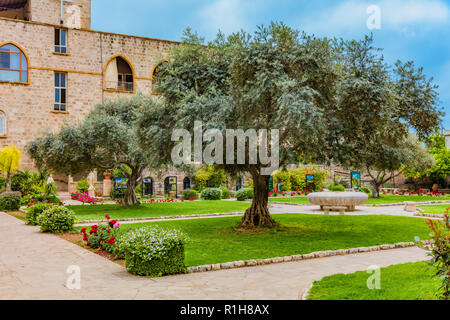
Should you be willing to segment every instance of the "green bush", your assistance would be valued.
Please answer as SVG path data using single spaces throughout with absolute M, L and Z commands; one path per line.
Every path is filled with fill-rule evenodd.
M 362 187 L 357 191 L 363 192 L 369 195 L 373 194 L 372 193 L 371 189 L 368 187 Z
M 198 199 L 198 192 L 196 190 L 192 189 L 188 190 L 186 190 L 183 192 L 183 196 L 184 200 L 188 200 L 192 198 Z
M 6 180 L 5 178 L 0 176 L 0 190 L 2 190 L 6 188 Z
M 89 186 L 90 188 L 88 181 L 85 179 L 78 181 L 76 184 L 77 191 L 84 193 L 89 191 Z
M 113 188 L 111 192 L 111 195 L 112 199 L 117 200 L 124 199 L 125 194 L 126 190 L 125 188 Z
M 345 191 L 345 187 L 340 185 L 334 185 L 336 186 L 332 186 L 331 191 L 336 192 L 343 192 Z
M 52 205 L 54 204 L 45 203 L 41 203 L 33 206 L 27 209 L 26 210 L 26 217 L 29 225 L 33 225 L 34 226 L 38 225 L 37 219 L 39 215 L 40 215 L 46 210 L 54 206 Z
M 230 199 L 231 197 L 231 195 L 230 190 L 225 187 L 221 186 L 223 187 L 220 188 L 222 192 L 222 199 Z
M 21 199 L 21 194 L 22 193 L 13 191 L 11 192 L 4 192 L 0 194 L 0 211 L 18 211 L 20 208 L 22 202 Z
M 253 194 L 253 189 L 245 188 L 243 188 L 237 191 L 235 196 L 238 201 L 244 201 L 249 199 L 253 199 L 254 193 Z
M 202 200 L 221 200 L 222 194 L 222 190 L 219 188 L 206 188 L 201 192 L 201 196 Z
M 144 276 L 152 276 L 154 277 L 188 272 L 184 260 L 184 246 L 187 238 L 183 234 L 176 230 L 165 230 L 158 227 L 144 227 L 129 232 L 121 237 L 118 243 L 119 250 L 124 252 L 127 270 L 132 274 Z
M 68 231 L 72 230 L 75 219 L 75 215 L 73 211 L 65 207 L 61 206 L 54 206 L 42 212 L 37 218 L 37 224 L 42 228 L 40 228 L 42 232 L 62 233 Z

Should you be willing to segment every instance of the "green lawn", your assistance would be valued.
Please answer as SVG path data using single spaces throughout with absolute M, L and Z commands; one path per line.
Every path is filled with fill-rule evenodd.
M 429 205 L 419 206 L 417 207 L 423 209 L 425 213 L 436 214 L 444 214 L 446 211 L 450 206 L 450 204 L 443 204 L 439 205 Z
M 319 281 L 314 282 L 313 286 L 308 296 L 308 300 L 428 300 L 437 298 L 436 294 L 439 288 L 439 280 L 433 280 L 432 276 L 432 272 L 426 262 L 421 262 L 417 263 L 410 263 L 390 266 L 385 268 L 381 268 L 381 290 L 371 290 L 367 288 L 367 280 L 371 275 L 365 271 L 361 271 L 350 274 L 338 274 L 326 277 Z
M 245 202 L 229 201 L 222 201 L 201 201 L 165 203 L 161 203 L 143 204 L 139 206 L 123 207 L 116 205 L 89 205 L 67 206 L 75 212 L 77 221 L 100 220 L 104 220 L 106 212 L 113 219 L 154 217 L 199 214 L 216 213 L 243 212 L 251 205 Z
M 418 202 L 429 201 L 450 200 L 450 195 L 445 196 L 441 197 L 423 196 L 418 196 L 396 195 L 380 195 L 380 198 L 370 198 L 365 204 L 377 204 L 398 203 L 402 203 L 406 201 Z M 284 197 L 273 197 L 269 198 L 269 201 L 274 202 L 281 202 L 301 204 L 309 204 L 307 197 L 292 197 L 288 196 Z
M 424 219 L 392 216 L 334 216 L 291 214 L 273 215 L 276 221 L 280 223 L 280 227 L 276 229 L 260 229 L 256 231 L 240 230 L 235 228 L 241 217 L 234 217 L 169 221 L 133 224 L 127 225 L 133 229 L 147 225 L 158 225 L 165 228 L 176 228 L 187 234 L 190 240 L 186 246 L 186 262 L 188 266 L 228 262 L 242 260 L 268 258 L 298 254 L 303 254 L 325 250 L 335 250 L 339 249 L 414 241 L 414 237 L 418 236 L 422 239 L 428 239 L 428 230 Z

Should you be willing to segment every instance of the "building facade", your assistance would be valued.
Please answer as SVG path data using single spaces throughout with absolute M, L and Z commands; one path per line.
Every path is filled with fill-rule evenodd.
M 45 131 L 57 132 L 63 123 L 76 123 L 82 120 L 96 104 L 119 95 L 125 96 L 138 92 L 157 95 L 152 90 L 159 64 L 166 61 L 168 52 L 178 42 L 103 32 L 91 30 L 91 0 L 0 0 L 0 147 L 15 144 L 22 152 L 22 168 L 33 168 L 33 163 L 26 151 L 27 145 Z M 185 177 L 182 173 L 173 170 L 158 177 L 150 177 L 153 181 L 153 193 L 164 193 L 164 183 L 168 177 L 177 177 L 177 190 L 182 190 Z M 52 175 L 60 191 L 67 192 L 73 191 L 75 182 L 71 177 Z M 102 176 L 95 177 L 95 184 L 102 184 Z

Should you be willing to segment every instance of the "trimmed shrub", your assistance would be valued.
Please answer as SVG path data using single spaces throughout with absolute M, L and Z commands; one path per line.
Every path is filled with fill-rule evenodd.
M 204 200 L 221 200 L 222 194 L 222 190 L 219 188 L 207 188 L 203 190 L 201 194 L 201 198 Z
M 134 275 L 149 276 L 155 277 L 159 276 L 183 273 L 187 273 L 187 268 L 184 261 L 184 245 L 186 241 L 185 235 L 176 230 L 165 230 L 158 227 L 144 227 L 139 229 L 133 230 L 122 236 L 118 242 L 119 250 L 124 252 L 127 270 Z
M 357 191 L 363 192 L 369 195 L 373 194 L 372 193 L 371 189 L 368 187 L 362 187 Z
M 340 185 L 334 185 L 336 186 L 332 186 L 331 191 L 336 192 L 343 192 L 345 191 L 345 187 Z
M 21 192 L 17 192 L 13 191 L 14 192 L 4 192 L 0 194 L 0 210 L 3 211 L 16 211 L 20 209 L 21 203 Z
M 222 199 L 230 199 L 231 197 L 231 195 L 230 190 L 225 187 L 221 186 L 223 187 L 220 188 L 222 192 Z
M 76 184 L 77 191 L 82 192 L 88 192 L 89 190 L 89 184 L 87 180 L 85 179 L 78 181 Z
M 29 225 L 35 226 L 38 225 L 37 219 L 39 215 L 40 215 L 46 210 L 54 206 L 52 205 L 54 204 L 44 203 L 34 205 L 26 210 L 26 217 Z
M 75 219 L 75 215 L 73 211 L 65 207 L 61 206 L 54 206 L 42 212 L 37 218 L 37 224 L 42 228 L 40 228 L 42 232 L 61 233 L 72 230 Z
M 194 199 L 192 198 L 198 199 L 198 192 L 196 190 L 192 189 L 188 190 L 186 190 L 183 192 L 183 196 L 184 200 L 185 200 Z
M 253 189 L 245 188 L 243 188 L 237 191 L 235 196 L 238 201 L 244 201 L 249 199 L 253 199 L 254 193 L 253 194 Z

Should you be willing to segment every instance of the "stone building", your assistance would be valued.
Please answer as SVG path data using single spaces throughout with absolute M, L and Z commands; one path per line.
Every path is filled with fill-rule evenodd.
M 91 30 L 91 0 L 0 0 L 0 147 L 16 144 L 22 152 L 22 167 L 33 169 L 33 163 L 26 152 L 26 146 L 42 132 L 59 130 L 60 125 L 64 123 L 76 123 L 83 119 L 96 104 L 119 95 L 129 95 L 138 91 L 155 95 L 152 89 L 155 82 L 158 66 L 166 61 L 168 52 L 177 42 L 165 40 L 103 32 Z M 167 182 L 176 182 L 176 188 L 179 193 L 190 184 L 190 177 L 171 169 L 160 176 L 147 176 L 147 193 L 164 193 L 164 189 L 175 188 Z M 75 184 L 72 177 L 52 175 L 60 192 L 74 192 Z M 109 193 L 108 186 L 112 183 L 104 182 L 103 175 L 96 175 L 93 182 L 105 196 Z

